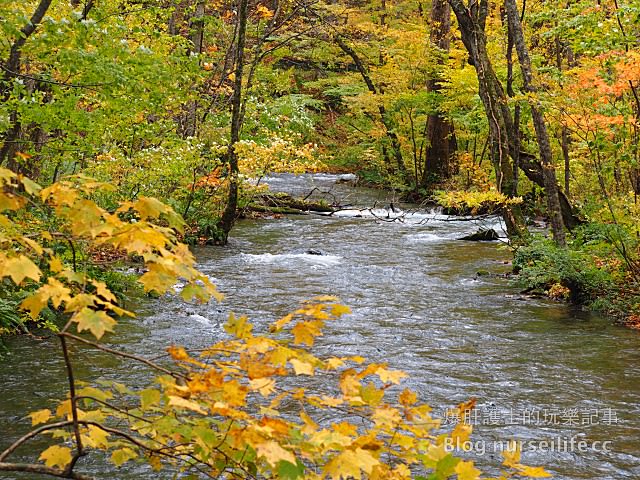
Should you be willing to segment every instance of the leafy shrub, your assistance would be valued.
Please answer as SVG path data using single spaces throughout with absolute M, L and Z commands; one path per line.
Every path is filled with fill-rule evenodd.
M 487 191 L 438 191 L 434 193 L 434 198 L 436 202 L 447 210 L 453 213 L 466 214 L 478 214 L 493 213 L 499 211 L 504 205 L 518 205 L 522 203 L 521 197 L 510 198 L 495 190 Z
M 514 270 L 519 273 L 519 281 L 528 289 L 538 289 L 547 291 L 553 288 L 555 293 L 561 291 L 556 285 L 569 289 L 568 298 L 575 303 L 592 303 L 596 298 L 604 296 L 611 292 L 614 286 L 614 279 L 611 273 L 597 264 L 594 257 L 590 252 L 580 249 L 580 242 L 567 249 L 558 248 L 552 241 L 536 236 L 529 245 L 518 248 L 514 257 Z

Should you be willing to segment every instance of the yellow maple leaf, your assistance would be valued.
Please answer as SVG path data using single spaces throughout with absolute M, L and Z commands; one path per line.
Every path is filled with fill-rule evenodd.
M 62 262 L 58 257 L 55 256 L 50 259 L 49 263 L 49 267 L 50 269 L 53 273 L 57 273 L 61 272 L 64 268 L 64 266 Z
M 5 183 L 10 183 L 11 180 L 17 177 L 17 174 L 13 172 L 13 171 L 6 168 L 0 167 L 0 185 L 7 184 Z
M 73 316 L 72 320 L 78 324 L 77 327 L 79 332 L 86 330 L 88 330 L 99 340 L 107 331 L 112 332 L 117 322 L 104 311 L 95 311 L 85 307 Z
M 102 429 L 94 425 L 88 425 L 88 433 L 82 436 L 84 443 L 88 446 L 95 448 L 104 448 L 108 447 L 109 443 L 108 441 L 109 433 Z
M 339 317 L 345 314 L 349 314 L 351 313 L 351 309 L 347 306 L 338 304 L 334 304 L 331 308 L 331 314 L 337 317 Z
M 553 476 L 544 470 L 545 469 L 541 467 L 521 466 L 519 470 L 520 475 L 527 477 L 536 478 L 549 478 Z
M 26 277 L 35 281 L 39 281 L 41 277 L 41 271 L 29 258 L 23 255 L 20 255 L 16 257 L 6 258 L 0 265 L 0 277 L 9 276 L 17 286 L 21 284 Z
M 44 298 L 40 295 L 36 294 L 26 298 L 20 303 L 20 308 L 30 313 L 28 315 L 36 321 L 38 317 L 43 308 L 46 307 L 49 300 L 48 298 Z
M 117 303 L 117 299 L 113 293 L 109 289 L 105 283 L 94 279 L 92 282 L 96 289 L 96 293 L 102 297 L 107 301 Z
M 456 464 L 455 468 L 455 472 L 457 475 L 458 480 L 479 480 L 481 472 L 474 467 L 474 463 L 471 461 L 461 461 Z
M 344 365 L 344 360 L 340 358 L 336 357 L 332 357 L 326 360 L 326 365 L 327 369 L 335 370 Z
M 321 329 L 324 324 L 321 320 L 314 320 L 310 321 L 302 321 L 298 323 L 293 327 L 292 332 L 294 336 L 294 342 L 297 344 L 306 344 L 310 347 L 314 345 L 315 337 L 322 335 Z
M 170 395 L 169 398 L 169 405 L 189 410 L 190 410 L 204 415 L 208 413 L 197 403 L 183 398 L 178 396 Z
M 358 427 L 355 425 L 345 421 L 338 423 L 331 426 L 334 431 L 343 435 L 353 437 L 357 436 L 358 431 Z
M 190 359 L 190 357 L 184 347 L 175 346 L 171 345 L 173 346 L 167 347 L 167 351 L 171 357 L 175 360 L 182 361 L 180 360 L 185 361 Z
M 401 405 L 405 406 L 409 406 L 414 405 L 417 401 L 417 397 L 416 393 L 408 389 L 406 389 L 400 394 L 399 399 L 399 401 Z
M 26 199 L 25 199 L 14 194 L 8 193 L 0 192 L 0 211 L 9 210 L 13 211 L 18 210 L 23 207 L 26 203 Z
M 346 479 L 351 478 L 359 480 L 363 477 L 361 473 L 363 470 L 366 474 L 370 475 L 374 467 L 380 464 L 379 460 L 375 458 L 371 452 L 358 448 L 354 450 L 349 449 L 342 452 L 328 462 L 324 469 L 324 473 L 333 479 Z
M 273 17 L 274 13 L 264 5 L 259 5 L 256 10 L 256 14 L 259 18 L 264 19 L 269 19 Z
M 157 263 L 148 264 L 148 270 L 137 280 L 143 285 L 146 292 L 150 292 L 154 291 L 158 293 L 164 293 L 175 284 L 176 280 L 175 274 L 162 265 Z M 142 251 L 133 250 L 138 253 L 142 253 Z M 142 246 L 142 250 L 146 249 L 146 247 Z
M 267 397 L 274 392 L 276 384 L 275 380 L 271 378 L 257 378 L 249 381 L 249 385 L 251 390 L 258 391 L 263 397 Z
M 275 322 L 270 326 L 270 330 L 272 333 L 278 331 L 292 321 L 294 317 L 293 314 L 288 314 Z
M 385 368 L 378 368 L 376 373 L 382 382 L 387 383 L 399 384 L 401 379 L 406 378 L 408 375 L 404 372 L 400 370 L 389 370 Z
M 472 426 L 468 424 L 462 423 L 458 423 L 454 428 L 451 434 L 451 437 L 454 445 L 464 445 L 469 439 L 472 432 Z
M 360 396 L 364 402 L 368 405 L 372 406 L 376 406 L 380 404 L 384 397 L 385 393 L 384 389 L 378 388 L 371 382 L 368 385 L 360 387 Z
M 49 277 L 46 284 L 42 286 L 32 295 L 28 297 L 20 304 L 20 308 L 29 312 L 30 316 L 35 320 L 43 309 L 47 305 L 50 300 L 55 308 L 58 308 L 63 302 L 67 302 L 71 300 L 70 295 L 71 291 L 55 278 Z
M 51 417 L 51 411 L 47 409 L 43 409 L 35 412 L 30 413 L 29 415 L 31 418 L 32 422 L 32 426 L 47 422 Z
M 230 334 L 240 339 L 244 339 L 252 336 L 253 325 L 247 321 L 247 316 L 236 317 L 233 313 L 230 313 L 229 318 L 227 322 L 224 326 L 225 331 Z
M 71 401 L 67 399 L 67 400 L 62 401 L 58 406 L 56 410 L 56 416 L 64 418 L 65 416 L 69 418 L 70 418 L 71 414 Z
M 504 460 L 503 465 L 510 467 L 518 466 L 521 458 L 521 452 L 519 447 L 517 443 L 513 441 L 509 443 L 508 448 L 502 451 L 502 455 Z
M 154 198 L 150 197 L 140 197 L 132 207 L 137 210 L 143 220 L 151 218 L 158 218 L 163 215 L 165 216 L 170 226 L 180 231 L 182 231 L 185 224 L 184 220 L 169 206 Z
M 25 189 L 26 192 L 30 195 L 32 195 L 38 193 L 42 188 L 41 186 L 27 177 L 21 176 L 19 176 L 19 180 L 23 185 Z
M 313 301 L 318 302 L 332 302 L 337 300 L 337 297 L 328 295 L 323 295 L 325 296 L 317 296 L 313 298 Z
M 356 373 L 354 369 L 350 369 L 342 372 L 339 384 L 340 388 L 342 392 L 345 397 L 352 397 L 360 395 L 361 384 Z
M 306 412 L 302 411 L 299 415 L 304 423 L 304 427 L 300 430 L 305 434 L 310 435 L 314 433 L 318 430 L 319 426 L 313 420 Z
M 285 449 L 278 443 L 274 441 L 266 441 L 253 446 L 257 453 L 258 457 L 263 457 L 270 465 L 274 467 L 281 461 L 285 461 L 295 465 L 296 463 L 296 459 L 292 452 Z
M 314 376 L 314 366 L 311 364 L 294 358 L 289 360 L 295 371 L 296 375 L 307 375 Z
M 139 455 L 135 451 L 130 448 L 125 447 L 117 450 L 113 451 L 111 455 L 111 460 L 115 466 L 119 467 L 120 466 L 129 460 L 137 457 Z
M 71 462 L 72 458 L 71 451 L 69 448 L 56 445 L 51 446 L 41 453 L 39 458 L 45 462 L 48 467 L 58 467 L 63 469 Z
M 344 399 L 332 397 L 324 395 L 319 399 L 321 404 L 328 407 L 336 407 L 341 405 L 344 403 Z
M 401 422 L 401 418 L 400 413 L 397 409 L 390 407 L 385 406 L 376 408 L 372 416 L 372 420 L 379 426 L 387 426 L 392 427 L 397 425 Z

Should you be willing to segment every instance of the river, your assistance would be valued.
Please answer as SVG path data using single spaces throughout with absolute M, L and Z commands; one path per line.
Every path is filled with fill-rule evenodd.
M 354 205 L 352 209 L 330 216 L 311 215 L 239 221 L 227 248 L 205 247 L 196 250 L 201 270 L 210 275 L 226 297 L 224 303 L 193 306 L 168 297 L 143 303 L 137 320 L 122 322 L 107 342 L 138 354 L 156 355 L 172 342 L 196 349 L 209 345 L 222 336 L 222 325 L 230 311 L 250 316 L 260 328 L 315 295 L 333 294 L 354 310 L 340 322 L 329 324 L 322 347 L 337 354 L 357 354 L 405 370 L 412 377 L 406 382 L 443 417 L 445 409 L 475 396 L 478 403 L 473 439 L 476 444 L 468 456 L 492 471 L 500 462 L 496 442 L 516 439 L 525 442 L 523 463 L 543 466 L 558 479 L 640 479 L 640 334 L 614 325 L 610 320 L 556 302 L 522 296 L 510 280 L 499 275 L 510 271 L 508 248 L 502 243 L 459 242 L 458 238 L 477 229 L 480 222 L 452 218 L 399 205 L 395 213 L 386 207 L 394 200 L 392 193 L 340 184 L 338 175 L 282 175 L 264 180 L 274 189 L 305 195 L 316 187 L 315 195 Z M 24 413 L 52 405 L 49 400 L 65 393 L 64 376 L 55 338 L 41 341 L 24 336 L 7 339 L 7 351 L 1 358 L 0 447 L 30 428 Z M 149 381 L 149 373 L 142 367 L 118 369 L 119 362 L 96 352 L 83 350 L 78 375 L 85 380 L 118 379 L 136 387 Z M 114 478 L 99 459 L 83 463 L 83 470 L 104 478 Z M 119 473 L 117 478 L 158 478 L 142 467 Z M 488 219 L 488 226 L 500 228 L 497 219 Z M 577 441 L 584 441 L 588 449 L 579 452 Z M 5 474 L 1 478 L 40 478 Z M 493 276 L 476 276 L 479 270 L 490 271 Z

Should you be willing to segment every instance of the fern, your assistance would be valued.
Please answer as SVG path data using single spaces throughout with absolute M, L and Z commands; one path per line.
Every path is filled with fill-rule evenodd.
M 0 298 L 0 332 L 5 331 L 13 331 L 19 328 L 24 328 L 23 322 L 17 308 L 17 304 L 8 300 Z

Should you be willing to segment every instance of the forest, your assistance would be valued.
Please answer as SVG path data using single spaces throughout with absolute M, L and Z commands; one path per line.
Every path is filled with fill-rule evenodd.
M 414 245 L 403 250 L 403 238 L 433 241 L 441 224 L 450 242 L 463 234 L 500 243 L 448 243 L 434 254 L 471 266 L 470 274 L 489 291 L 510 290 L 528 306 L 598 319 L 575 340 L 596 343 L 598 356 L 616 345 L 639 346 L 640 306 L 640 1 L 628 0 L 546 2 L 527 0 L 2 0 L 0 10 L 0 360 L 10 373 L 15 342 L 59 363 L 54 383 L 65 383 L 45 402 L 28 403 L 19 427 L 0 442 L 0 478 L 285 478 L 474 480 L 480 478 L 605 478 L 555 470 L 549 457 L 526 455 L 516 444 L 491 461 L 473 459 L 468 449 L 448 452 L 446 442 L 465 443 L 477 434 L 467 418 L 482 404 L 465 388 L 447 412 L 461 421 L 448 430 L 424 400 L 423 390 L 392 356 L 366 360 L 359 350 L 331 348 L 359 311 L 359 297 L 340 282 L 314 283 L 327 270 L 340 270 L 346 254 L 330 254 L 332 232 L 349 232 L 355 220 L 363 233 L 348 240 L 412 264 L 400 283 L 439 263 Z M 169 335 L 152 355 L 118 339 L 152 309 L 224 308 L 228 297 L 238 313 L 226 312 L 221 331 L 207 344 L 180 346 Z M 307 262 L 305 277 L 285 278 L 279 293 L 235 300 L 245 281 L 256 287 L 271 280 L 245 279 L 241 265 L 221 281 L 211 257 L 223 264 L 232 254 L 270 269 L 276 257 Z M 631 364 L 621 364 L 619 392 L 629 416 L 640 400 Z M 300 250 L 275 251 L 268 229 L 283 222 L 298 224 L 281 241 Z M 123 378 L 89 375 L 83 356 L 89 350 Z M 363 277 L 396 278 L 386 264 L 375 263 Z M 606 478 L 633 478 L 640 472 L 622 464 Z M 128 361 L 151 372 L 128 384 Z M 302 185 L 306 192 L 278 193 L 274 184 Z M 419 232 L 364 230 L 390 227 L 387 223 Z M 337 190 L 320 192 L 327 178 L 335 179 Z M 306 298 L 292 285 L 309 280 Z M 390 301 L 398 320 L 405 303 Z M 456 288 L 449 276 L 437 292 Z M 356 208 L 349 198 L 359 195 L 368 200 Z M 500 309 L 513 311 L 519 302 L 508 300 Z M 267 249 L 241 251 L 250 241 Z M 419 316 L 437 315 L 420 304 Z M 384 194 L 383 208 L 370 198 Z M 638 434 L 638 419 L 626 428 Z M 280 306 L 265 310 L 270 297 Z

